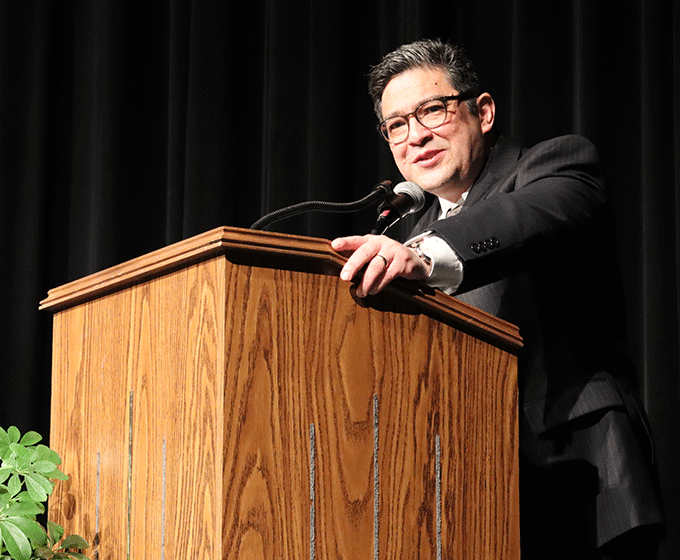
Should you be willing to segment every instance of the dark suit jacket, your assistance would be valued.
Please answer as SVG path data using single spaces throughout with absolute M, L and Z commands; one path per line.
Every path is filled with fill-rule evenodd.
M 536 433 L 542 433 L 571 419 L 603 407 L 622 404 L 622 400 L 610 377 L 623 375 L 623 363 L 618 340 L 621 335 L 621 306 L 617 284 L 612 273 L 614 252 L 602 173 L 595 149 L 587 140 L 576 136 L 566 136 L 542 143 L 527 151 L 503 138 L 496 144 L 480 177 L 471 190 L 461 212 L 452 218 L 435 221 L 440 209 L 436 199 L 419 221 L 413 234 L 429 229 L 447 241 L 464 263 L 464 278 L 456 297 L 519 326 L 525 341 L 525 348 L 521 355 L 521 401 L 529 424 Z
M 525 345 L 519 356 L 519 381 L 522 433 L 520 449 L 535 441 L 539 453 L 543 453 L 542 441 L 580 419 L 611 410 L 625 410 L 633 420 L 648 456 L 652 453 L 644 416 L 630 388 L 631 369 L 623 348 L 623 307 L 616 263 L 612 224 L 608 208 L 602 169 L 594 146 L 579 136 L 565 136 L 541 143 L 527 150 L 501 137 L 491 152 L 485 168 L 471 190 L 459 215 L 436 222 L 440 209 L 436 198 L 419 220 L 411 236 L 430 229 L 450 245 L 463 262 L 464 276 L 456 297 L 519 326 Z M 618 528 L 599 536 L 600 543 L 623 529 Z M 660 518 L 655 512 L 643 520 L 629 521 L 634 524 Z M 601 457 L 585 457 L 596 466 Z M 585 453 L 599 454 L 597 449 Z

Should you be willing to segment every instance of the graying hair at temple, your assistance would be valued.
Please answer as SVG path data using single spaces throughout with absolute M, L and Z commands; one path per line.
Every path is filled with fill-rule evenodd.
M 380 63 L 372 67 L 368 75 L 369 81 L 369 94 L 373 100 L 374 110 L 379 120 L 383 119 L 381 107 L 381 100 L 383 92 L 389 81 L 396 76 L 411 69 L 426 67 L 441 69 L 447 73 L 451 85 L 460 93 L 473 93 L 475 98 L 481 93 L 480 79 L 471 61 L 462 47 L 437 40 L 426 39 L 403 45 L 384 56 Z M 475 115 L 477 110 L 476 99 L 472 98 L 466 102 L 470 111 Z

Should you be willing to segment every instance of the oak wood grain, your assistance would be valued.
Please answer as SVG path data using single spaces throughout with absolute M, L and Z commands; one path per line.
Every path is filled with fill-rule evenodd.
M 53 293 L 43 305 L 55 310 L 51 444 L 62 456 L 71 481 L 59 485 L 50 503 L 50 517 L 97 543 L 98 558 L 137 558 L 236 558 L 293 559 L 310 557 L 310 508 L 315 507 L 315 558 L 374 558 L 374 399 L 378 402 L 379 558 L 436 558 L 437 541 L 441 538 L 443 558 L 519 558 L 516 359 L 506 346 L 514 331 L 444 297 L 393 290 L 362 302 L 336 275 L 292 264 L 288 269 L 250 264 L 222 250 L 155 270 L 152 257 Z M 325 242 L 300 239 L 292 252 L 279 237 L 257 236 L 259 244 L 294 261 L 297 257 L 343 260 L 329 253 Z M 456 328 L 467 313 L 479 324 L 507 330 L 508 336 L 495 346 L 485 337 Z M 442 527 L 438 535 L 435 441 L 441 440 Z M 221 232 L 204 236 L 199 245 L 225 237 L 242 251 L 251 234 Z M 315 499 L 310 501 L 310 424 L 315 430 Z M 195 251 L 197 241 L 156 256 L 171 255 Z M 455 319 L 438 320 L 442 313 Z

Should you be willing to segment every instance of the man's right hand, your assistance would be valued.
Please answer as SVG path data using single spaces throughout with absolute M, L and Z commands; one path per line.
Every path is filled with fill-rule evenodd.
M 377 294 L 395 278 L 400 277 L 410 280 L 424 280 L 429 276 L 430 268 L 413 250 L 386 236 L 366 235 L 337 238 L 331 242 L 333 249 L 339 252 L 353 252 L 340 273 L 340 278 L 344 281 L 352 281 L 362 268 L 366 267 L 363 276 L 358 282 L 356 292 L 358 297 Z

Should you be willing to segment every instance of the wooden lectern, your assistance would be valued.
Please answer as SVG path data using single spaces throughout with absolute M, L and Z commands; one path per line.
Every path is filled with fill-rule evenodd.
M 92 559 L 315 559 L 519 559 L 517 395 L 516 356 L 522 342 L 515 327 L 440 293 L 397 281 L 379 295 L 362 300 L 337 276 L 345 258 L 332 251 L 327 240 L 230 228 L 219 228 L 50 291 L 40 308 L 54 311 L 53 391 L 51 445 L 62 457 L 69 481 L 58 485 L 48 507 L 52 519 L 93 542 Z

